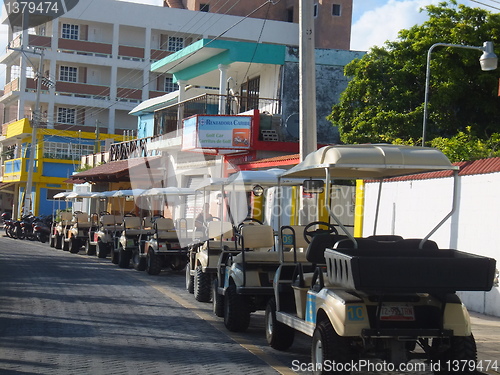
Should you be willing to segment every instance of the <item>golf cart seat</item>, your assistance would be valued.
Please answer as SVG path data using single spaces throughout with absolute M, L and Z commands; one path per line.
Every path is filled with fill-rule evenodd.
M 210 221 L 207 225 L 207 230 L 209 239 L 205 242 L 204 247 L 213 250 L 220 249 L 218 250 L 226 249 L 235 250 L 235 243 L 232 239 L 233 235 L 233 227 L 230 222 L 222 221 Z
M 60 221 L 63 226 L 72 224 L 73 220 L 73 215 L 71 212 L 65 211 L 60 213 Z
M 139 217 L 131 216 L 133 217 L 124 217 L 123 221 L 124 223 L 124 228 L 123 228 L 125 236 L 133 236 L 138 235 L 147 234 L 150 232 L 147 230 L 143 229 L 142 224 L 142 219 Z
M 81 228 L 85 227 L 89 227 L 91 226 L 91 222 L 89 220 L 89 215 L 86 213 L 76 213 L 75 215 L 74 213 L 74 218 L 73 222 L 75 227 Z
M 273 228 L 267 225 L 249 225 L 241 228 L 242 245 L 246 250 L 244 256 L 245 262 L 252 263 L 271 263 L 280 264 L 280 256 L 279 252 L 273 250 L 275 238 Z M 285 262 L 294 262 L 294 253 L 289 251 L 284 253 L 284 258 Z M 301 252 L 297 252 L 297 262 L 306 262 L 305 253 Z M 243 262 L 243 254 L 241 253 L 234 258 L 234 263 Z
M 285 250 L 289 250 L 293 249 L 294 245 L 297 249 L 301 248 L 306 250 L 309 245 L 306 240 L 304 236 L 304 231 L 305 225 L 291 225 L 289 226 L 283 226 L 281 230 L 282 240 L 283 246 Z
M 154 238 L 159 239 L 171 240 L 173 239 L 177 240 L 178 238 L 175 228 L 173 220 L 170 218 L 158 218 L 155 220 L 154 227 L 155 229 Z

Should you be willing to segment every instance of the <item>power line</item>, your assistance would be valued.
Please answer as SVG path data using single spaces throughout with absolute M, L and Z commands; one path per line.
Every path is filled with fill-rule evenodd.
M 471 1 L 478 4 L 492 8 L 498 10 L 500 10 L 500 8 L 492 6 L 493 5 L 488 4 L 475 0 L 469 0 Z M 500 4 L 500 2 L 496 1 L 495 2 Z M 489 1 L 493 1 L 495 0 L 491 0 Z

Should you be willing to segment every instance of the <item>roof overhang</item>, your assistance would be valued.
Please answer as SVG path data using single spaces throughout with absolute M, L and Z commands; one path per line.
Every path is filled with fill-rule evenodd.
M 232 41 L 222 40 L 202 39 L 183 49 L 152 64 L 151 71 L 157 73 L 165 73 L 172 74 L 175 82 L 182 80 L 191 84 L 219 87 L 219 65 L 228 66 L 228 76 L 236 76 L 235 72 L 245 72 L 249 69 L 247 76 L 251 76 L 253 71 L 259 71 L 262 64 L 273 65 L 284 65 L 287 46 L 281 45 Z

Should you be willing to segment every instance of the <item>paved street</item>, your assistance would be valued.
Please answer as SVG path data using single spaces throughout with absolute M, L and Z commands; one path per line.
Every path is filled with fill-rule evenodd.
M 0 374 L 134 374 L 292 374 L 293 361 L 309 363 L 310 341 L 308 337 L 299 337 L 288 352 L 282 353 L 269 348 L 265 340 L 263 314 L 254 314 L 249 331 L 239 335 L 228 333 L 220 319 L 211 314 L 211 304 L 198 303 L 184 288 L 184 272 L 165 272 L 155 277 L 130 269 L 120 269 L 109 261 L 52 249 L 45 244 L 0 237 Z M 414 372 L 422 375 L 429 372 Z

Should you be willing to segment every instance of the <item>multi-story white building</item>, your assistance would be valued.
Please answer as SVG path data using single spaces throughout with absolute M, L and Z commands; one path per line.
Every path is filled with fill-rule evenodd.
M 49 128 L 65 129 L 78 127 L 79 130 L 100 128 L 101 133 L 119 133 L 136 128 L 136 119 L 128 115 L 129 111 L 142 101 L 177 89 L 168 75 L 150 73 L 150 64 L 204 37 L 213 38 L 224 33 L 224 39 L 230 39 L 296 45 L 298 40 L 297 24 L 255 19 L 246 19 L 236 27 L 231 26 L 242 21 L 241 17 L 109 0 L 101 0 L 94 2 L 82 2 L 63 16 L 29 30 L 9 31 L 8 40 L 11 48 L 0 59 L 0 63 L 6 64 L 6 81 L 5 92 L 0 101 L 7 109 L 16 108 L 16 118 L 6 118 L 5 123 L 31 116 L 34 110 L 36 85 L 33 72 L 38 70 L 40 55 L 19 50 L 44 50 L 43 75 L 54 83 L 53 87 L 44 86 L 40 97 L 42 116 L 41 122 Z M 4 13 L 3 23 L 9 22 Z
M 67 189 L 65 181 L 75 168 L 74 160 L 94 149 L 95 142 L 105 146 L 108 137 L 113 142 L 118 134 L 130 134 L 137 129 L 137 118 L 128 114 L 132 109 L 145 100 L 163 95 L 179 88 L 170 74 L 150 71 L 151 64 L 202 39 L 216 39 L 223 35 L 224 39 L 294 46 L 298 45 L 298 25 L 294 23 L 266 20 L 110 0 L 82 1 L 64 15 L 28 30 L 9 29 L 8 41 L 10 47 L 0 59 L 0 63 L 6 65 L 6 84 L 0 102 L 5 107 L 0 146 L 2 171 L 0 177 L 0 192 L 6 186 L 14 192 L 13 211 L 18 212 L 26 184 L 31 138 L 31 126 L 22 119 L 32 119 L 39 98 L 40 122 L 36 143 L 32 197 L 33 209 L 38 215 L 54 191 Z M 36 92 L 35 72 L 40 72 L 42 77 L 42 91 Z M 8 25 L 8 16 L 4 13 L 2 22 Z

